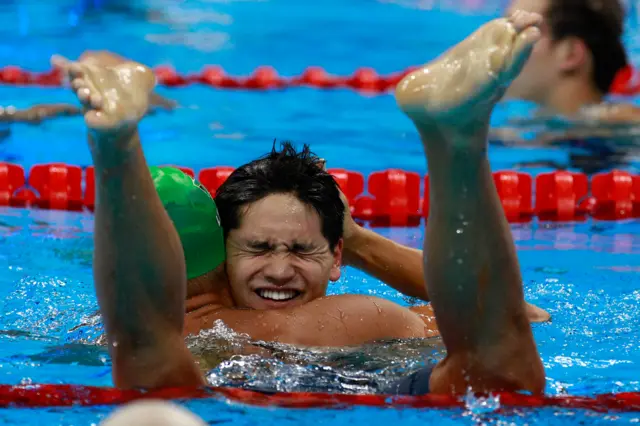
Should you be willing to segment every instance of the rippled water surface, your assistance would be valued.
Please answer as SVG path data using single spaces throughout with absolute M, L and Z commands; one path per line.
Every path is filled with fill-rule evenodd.
M 292 0 L 58 0 L 9 0 L 0 2 L 0 62 L 37 70 L 48 69 L 48 57 L 56 52 L 74 58 L 87 49 L 108 49 L 152 65 L 170 64 L 182 73 L 198 71 L 208 64 L 219 64 L 233 75 L 248 74 L 260 65 L 272 65 L 283 75 L 296 75 L 309 65 L 320 65 L 332 73 L 347 74 L 364 65 L 385 74 L 426 62 L 503 10 L 505 1 L 392 0 L 388 1 L 338 0 L 303 2 Z M 547 394 L 585 395 L 640 390 L 640 289 L 640 223 L 588 223 L 553 226 L 536 224 L 514 227 L 528 300 L 551 312 L 553 322 L 533 327 L 547 374 Z M 347 90 L 324 91 L 306 88 L 265 92 L 225 91 L 198 86 L 175 89 L 159 88 L 160 93 L 178 101 L 180 106 L 173 114 L 158 113 L 140 125 L 144 148 L 150 164 L 177 164 L 198 169 L 214 165 L 239 165 L 269 150 L 274 138 L 306 142 L 332 166 L 367 172 L 393 167 L 425 173 L 423 150 L 409 122 L 398 112 L 391 95 L 369 96 Z M 89 214 L 0 209 L 0 384 L 59 383 L 112 386 L 109 355 L 99 343 L 102 334 L 93 287 L 91 268 L 93 219 Z M 443 356 L 440 340 L 382 342 L 353 349 L 306 349 L 249 341 L 220 325 L 202 335 L 190 338 L 188 344 L 207 370 L 210 384 L 285 391 L 379 392 L 392 381 Z M 628 424 L 640 423 L 638 414 L 600 413 L 560 409 L 514 410 L 482 415 L 473 402 L 464 410 L 387 410 L 357 407 L 343 410 L 262 409 L 210 400 L 185 403 L 211 424 L 380 424 Z M 512 168 L 524 163 L 539 162 L 531 173 L 571 164 L 571 155 L 599 152 L 572 142 L 541 146 L 540 139 L 565 132 L 566 123 L 556 117 L 534 119 L 531 105 L 517 102 L 499 105 L 492 119 L 494 132 L 504 140 L 492 144 L 489 155 L 494 169 Z M 26 168 L 37 163 L 60 161 L 82 165 L 91 163 L 81 118 L 67 118 L 35 125 L 0 126 L 0 161 L 18 162 Z M 0 411 L 0 424 L 94 425 L 112 410 L 107 407 Z M 328 291 L 373 294 L 407 305 L 414 302 L 356 270 L 348 269 Z M 1 87 L 0 104 L 24 108 L 38 103 L 75 101 L 65 89 Z M 577 141 L 631 151 L 637 148 L 638 129 L 630 127 L 615 136 Z M 397 241 L 420 248 L 423 238 L 422 228 L 378 230 Z M 632 0 L 626 42 L 632 61 L 638 64 L 637 5 Z M 638 160 L 626 166 L 638 171 Z M 624 100 L 638 104 L 638 97 Z
M 553 318 L 552 323 L 534 326 L 534 332 L 547 373 L 547 394 L 591 395 L 611 392 L 640 391 L 640 292 L 637 285 L 640 261 L 640 224 L 635 222 L 615 223 L 589 222 L 581 224 L 553 225 L 536 224 L 514 227 L 528 300 L 548 310 Z M 0 212 L 0 377 L 0 383 L 69 383 L 111 386 L 109 357 L 105 348 L 97 344 L 101 334 L 91 276 L 92 216 L 83 214 L 6 209 Z M 219 324 L 214 329 L 188 339 L 189 346 L 209 372 L 207 378 L 212 385 L 241 386 L 257 390 L 302 391 L 328 391 L 346 393 L 377 393 L 396 378 L 444 356 L 440 340 L 382 342 L 361 347 L 340 349 L 306 349 L 249 340 Z M 494 421 L 549 425 L 559 417 L 576 425 L 595 416 L 599 421 L 628 422 L 639 418 L 630 414 L 605 416 L 588 413 L 568 413 L 557 410 L 513 412 Z M 321 421 L 343 421 L 363 415 L 396 417 L 418 422 L 427 418 L 434 421 L 473 420 L 473 414 L 453 411 L 391 413 L 360 408 L 343 412 L 319 411 Z M 379 282 L 353 269 L 347 269 L 341 280 L 330 286 L 330 293 L 350 292 L 377 295 L 408 305 L 411 301 Z M 189 404 L 209 419 L 229 417 L 241 422 L 267 415 L 263 410 L 202 401 Z M 386 229 L 378 231 L 406 245 L 420 246 L 423 235 L 422 228 Z M 45 416 L 73 419 L 70 424 L 83 418 L 95 419 L 109 410 L 103 409 L 49 410 Z M 272 419 L 294 422 L 301 414 L 278 410 L 268 412 Z M 21 419 L 21 410 L 9 410 L 10 418 Z M 313 411 L 305 411 L 303 416 L 312 416 Z

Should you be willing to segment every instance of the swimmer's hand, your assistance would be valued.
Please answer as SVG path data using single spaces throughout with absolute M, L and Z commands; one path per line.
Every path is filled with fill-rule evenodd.
M 76 61 L 71 60 L 61 55 L 53 55 L 51 58 L 51 63 L 53 67 L 58 69 L 63 72 L 68 72 L 68 68 L 75 62 L 76 62 L 86 65 L 93 65 L 101 67 L 113 67 L 128 62 L 128 60 L 114 53 L 107 51 L 84 51 Z
M 354 220 L 351 214 L 351 209 L 348 200 L 344 194 L 339 187 L 341 201 L 342 201 L 344 210 L 343 229 L 343 237 L 345 245 L 345 249 L 348 249 L 350 244 L 352 243 L 353 238 L 361 228 Z M 326 160 L 321 158 L 318 162 L 318 167 L 319 167 L 326 171 L 327 171 Z
M 96 134 L 116 134 L 124 130 L 133 130 L 146 113 L 149 105 L 149 96 L 155 84 L 155 78 L 151 70 L 143 65 L 132 62 L 123 63 L 114 67 L 101 67 L 94 65 L 83 64 L 75 62 L 68 67 L 68 74 L 72 87 L 83 107 L 86 124 Z
M 132 61 L 121 56 L 109 51 L 85 51 L 75 62 L 79 63 L 83 65 L 91 65 L 99 67 L 115 67 Z M 154 92 L 150 94 L 150 105 L 168 111 L 175 109 L 179 105 L 175 101 L 164 97 Z M 69 69 L 74 62 L 71 60 L 61 55 L 53 55 L 51 59 L 51 65 L 56 69 L 62 72 L 65 76 L 69 74 Z

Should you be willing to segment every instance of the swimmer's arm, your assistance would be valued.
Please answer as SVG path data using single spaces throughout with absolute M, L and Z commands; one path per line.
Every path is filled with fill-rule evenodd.
M 109 342 L 109 348 L 113 362 L 113 379 L 116 386 L 123 388 L 202 385 L 204 380 L 182 338 L 186 289 L 186 269 L 182 247 L 177 233 L 160 200 L 149 172 L 136 129 L 118 131 L 115 135 L 102 135 L 100 140 L 91 139 L 90 143 L 95 169 L 97 192 L 94 239 L 95 245 L 93 270 L 97 296 Z
M 544 369 L 539 356 L 526 313 L 522 283 L 515 245 L 496 190 L 485 150 L 473 148 L 484 145 L 484 136 L 480 130 L 476 134 L 443 135 L 435 131 L 423 137 L 428 150 L 431 187 L 432 208 L 426 233 L 425 249 L 425 275 L 436 318 L 448 356 L 438 364 L 431 377 L 431 390 L 437 393 L 465 393 L 470 386 L 479 391 L 510 391 L 525 390 L 541 394 L 545 384 Z M 459 142 L 465 149 L 436 149 L 447 143 L 454 147 Z
M 356 226 L 345 240 L 343 259 L 344 263 L 357 268 L 382 281 L 405 295 L 418 298 L 424 301 L 429 301 L 429 298 L 423 272 L 423 260 L 422 251 L 401 245 L 370 230 Z
M 418 315 L 405 308 L 386 300 L 373 297 L 354 295 L 341 295 L 321 298 L 295 308 L 261 311 L 206 307 L 188 314 L 185 330 L 185 334 L 196 334 L 201 330 L 211 328 L 216 320 L 220 320 L 236 332 L 247 334 L 254 340 L 271 341 L 306 346 L 323 346 L 332 347 L 361 344 L 382 339 L 429 337 L 437 335 L 435 321 L 427 322 Z
M 388 239 L 372 231 L 355 225 L 345 242 L 343 256 L 345 264 L 355 267 L 382 281 L 405 295 L 418 298 L 424 301 L 429 301 L 423 269 L 423 251 L 404 246 Z M 533 323 L 545 322 L 550 320 L 550 314 L 544 310 L 525 301 L 527 318 Z M 431 308 L 419 306 L 410 309 L 414 309 Z
M 41 104 L 23 110 L 19 110 L 12 107 L 0 107 L 0 123 L 23 123 L 38 124 L 47 119 L 68 116 L 76 116 L 81 114 L 81 109 L 73 105 L 65 104 Z

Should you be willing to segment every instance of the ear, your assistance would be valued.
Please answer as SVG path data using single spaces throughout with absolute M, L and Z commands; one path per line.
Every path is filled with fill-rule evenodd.
M 584 66 L 588 59 L 589 55 L 589 50 L 584 41 L 575 37 L 569 37 L 557 42 L 555 48 L 555 52 L 559 65 L 560 70 L 567 73 L 575 72 Z
M 343 239 L 340 239 L 336 245 L 333 252 L 333 262 L 332 267 L 329 278 L 333 282 L 339 280 L 341 273 L 341 269 L 340 269 L 342 262 L 343 243 Z

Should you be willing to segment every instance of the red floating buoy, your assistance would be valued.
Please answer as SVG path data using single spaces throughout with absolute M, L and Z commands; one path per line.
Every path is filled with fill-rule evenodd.
M 338 184 L 341 190 L 349 202 L 352 214 L 355 207 L 355 201 L 358 196 L 361 195 L 364 189 L 364 177 L 361 173 L 340 169 L 328 169 L 327 172 L 331 174 Z
M 168 66 L 158 66 L 153 70 L 157 80 L 159 83 L 168 86 L 178 86 L 186 84 L 186 79 L 178 74 L 172 67 Z
M 216 193 L 218 189 L 234 171 L 233 167 L 222 166 L 220 167 L 208 168 L 202 169 L 198 175 L 198 180 L 209 192 L 214 198 Z
M 614 170 L 610 172 L 597 174 L 592 177 L 591 188 L 593 199 L 592 207 L 590 212 L 592 217 L 601 220 L 618 220 L 630 218 L 634 216 L 634 204 L 637 206 L 640 201 L 640 189 L 637 175 L 634 183 L 634 176 L 627 172 Z
M 266 89 L 284 86 L 282 77 L 280 77 L 275 69 L 269 66 L 262 66 L 257 68 L 251 76 L 247 79 L 245 81 L 242 87 L 256 89 Z
M 374 199 L 372 226 L 377 227 L 418 226 L 421 220 L 420 209 L 420 177 L 417 173 L 394 169 L 371 173 L 368 180 L 368 192 L 373 195 Z
M 35 165 L 30 169 L 28 180 L 29 185 L 37 191 L 39 195 L 33 202 L 33 205 L 45 209 L 68 210 L 81 210 L 84 203 L 82 191 L 82 169 L 78 166 L 73 166 L 60 163 Z
M 585 216 L 586 210 L 582 207 L 587 198 L 588 190 L 588 183 L 587 176 L 582 173 L 575 173 L 564 171 L 558 171 L 551 173 L 542 173 L 536 177 L 536 190 L 535 211 L 540 220 L 551 221 L 565 221 L 584 220 Z
M 25 185 L 25 176 L 23 168 L 21 166 L 14 164 L 1 162 L 0 165 L 0 206 L 24 206 L 19 202 L 14 202 L 14 193 Z
M 373 91 L 377 91 L 381 90 L 380 84 L 381 82 L 381 78 L 374 69 L 370 68 L 363 67 L 356 70 L 352 77 L 348 80 L 348 84 L 353 87 L 360 90 Z
M 530 221 L 533 215 L 532 202 L 532 180 L 531 176 L 525 173 L 510 171 L 501 171 L 493 174 L 494 180 L 506 217 L 509 222 L 523 222 Z

